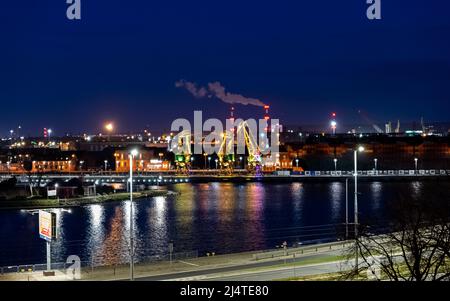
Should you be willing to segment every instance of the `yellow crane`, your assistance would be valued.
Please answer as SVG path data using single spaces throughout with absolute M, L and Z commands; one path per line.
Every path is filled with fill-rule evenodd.
M 190 131 L 183 131 L 176 135 L 178 150 L 175 155 L 175 161 L 177 172 L 181 174 L 185 175 L 189 174 L 191 167 L 191 135 Z
M 258 145 L 257 141 L 253 134 L 249 129 L 250 129 L 246 121 L 239 124 L 237 129 L 238 137 L 244 137 L 245 145 L 247 147 L 248 153 L 247 166 L 247 170 L 252 173 L 260 173 L 262 164 L 261 152 Z
M 222 141 L 219 149 L 217 154 L 219 162 L 220 168 L 224 173 L 228 174 L 232 174 L 234 167 L 235 158 L 234 153 L 234 145 L 233 132 L 231 131 L 225 131 L 222 135 Z

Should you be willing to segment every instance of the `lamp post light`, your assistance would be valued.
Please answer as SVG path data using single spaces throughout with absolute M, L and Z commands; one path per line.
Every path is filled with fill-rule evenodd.
M 240 164 L 240 168 L 242 168 L 243 170 L 244 167 L 242 163 L 243 159 L 243 158 L 241 155 L 239 158 L 240 163 L 238 164 Z
M 79 164 L 80 162 L 80 171 L 82 174 L 83 170 L 83 167 L 84 161 L 80 161 Z
M 418 158 L 414 158 L 415 164 L 415 172 L 417 175 L 418 171 L 418 161 L 419 159 Z
M 374 158 L 374 169 L 377 174 L 378 172 L 378 159 L 376 158 Z
M 204 155 L 204 168 L 206 171 L 207 165 L 207 153 L 202 154 Z
M 296 161 L 296 167 L 298 168 L 299 167 L 298 162 L 299 164 L 299 159 L 298 158 L 294 161 Z
M 208 157 L 208 169 L 211 169 L 210 163 L 211 159 L 211 157 Z
M 334 120 L 331 121 L 331 126 L 333 135 L 334 135 L 336 134 L 337 122 Z
M 336 158 L 334 158 L 333 162 L 334 160 L 334 164 L 335 172 L 337 171 L 337 165 L 338 159 Z
M 365 150 L 363 146 L 359 146 L 355 151 L 354 149 L 354 175 L 355 179 L 354 204 L 354 220 L 355 244 L 356 244 L 355 248 L 356 252 L 355 257 L 355 265 L 356 271 L 358 268 L 358 248 L 357 244 L 358 230 L 358 190 L 357 186 L 358 170 L 358 166 L 357 162 L 358 158 L 358 152 L 364 152 Z
M 133 217 L 134 213 L 133 212 L 133 164 L 134 157 L 138 156 L 138 151 L 134 148 L 130 153 L 129 157 L 130 173 L 129 171 L 130 193 L 130 246 L 130 280 L 133 281 L 134 279 L 134 236 Z
M 56 184 L 54 185 L 57 198 L 59 204 L 59 199 L 58 190 L 59 184 L 58 183 L 54 183 Z
M 215 159 L 215 169 L 219 168 L 218 167 L 218 159 Z
M 108 161 L 106 160 L 104 160 L 105 172 L 107 171 Z

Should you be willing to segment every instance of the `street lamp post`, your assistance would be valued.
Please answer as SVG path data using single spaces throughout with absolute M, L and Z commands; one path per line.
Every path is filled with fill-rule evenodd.
M 417 175 L 418 171 L 418 158 L 414 158 L 415 164 L 415 172 Z
M 355 265 L 356 271 L 358 268 L 358 247 L 357 243 L 358 231 L 358 190 L 357 186 L 358 168 L 357 162 L 358 158 L 358 152 L 362 152 L 364 151 L 364 147 L 360 146 L 354 152 L 354 175 L 355 179 L 354 204 L 354 220 L 355 226 L 354 224 L 355 240 L 355 248 L 356 252 L 355 257 Z
M 106 173 L 107 169 L 108 162 L 106 159 L 104 162 L 105 170 Z
M 333 162 L 334 160 L 335 173 L 337 170 L 337 165 L 338 159 L 336 158 L 334 158 Z
M 376 158 L 374 158 L 374 169 L 377 174 L 378 172 L 378 165 L 377 167 L 378 159 Z
M 332 120 L 331 123 L 331 125 L 333 136 L 336 134 L 337 122 L 334 120 Z
M 346 200 L 345 204 L 346 212 L 345 220 L 346 228 L 346 239 L 348 239 L 348 226 L 349 222 L 348 205 L 348 186 L 349 180 L 350 179 L 346 178 Z
M 59 184 L 57 183 L 54 185 L 57 198 L 58 203 L 59 203 L 59 199 L 58 190 Z
M 211 169 L 210 160 L 211 162 L 211 157 L 208 157 L 208 169 Z
M 218 167 L 218 159 L 215 159 L 215 169 L 219 168 Z
M 129 171 L 130 193 L 130 247 L 130 280 L 133 281 L 134 279 L 134 237 L 133 216 L 134 214 L 133 211 L 133 161 L 135 156 L 137 156 L 138 152 L 137 150 L 133 150 L 130 152 L 129 159 L 130 171 Z
M 294 161 L 296 161 L 296 167 L 298 168 L 299 167 L 298 162 L 299 164 L 299 159 L 298 158 Z

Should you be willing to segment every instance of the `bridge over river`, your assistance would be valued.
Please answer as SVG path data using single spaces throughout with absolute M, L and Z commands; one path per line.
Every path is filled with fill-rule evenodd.
M 133 182 L 137 185 L 164 185 L 191 182 L 193 183 L 218 182 L 286 182 L 319 181 L 339 181 L 355 177 L 353 171 L 311 171 L 297 172 L 281 171 L 269 174 L 259 175 L 248 174 L 245 170 L 237 170 L 231 175 L 225 175 L 216 170 L 196 170 L 188 174 L 178 174 L 173 171 L 135 172 L 133 176 Z M 44 186 L 54 181 L 67 181 L 74 178 L 79 178 L 85 183 L 90 183 L 98 185 L 113 184 L 125 184 L 129 177 L 128 173 L 103 172 L 99 173 L 79 173 L 28 174 L 1 174 L 0 179 L 4 180 L 13 176 L 17 178 L 19 184 L 27 184 L 31 181 L 32 185 L 36 185 Z M 450 179 L 450 170 L 369 170 L 367 171 L 358 171 L 358 178 L 362 181 L 425 180 L 441 179 L 446 180 Z

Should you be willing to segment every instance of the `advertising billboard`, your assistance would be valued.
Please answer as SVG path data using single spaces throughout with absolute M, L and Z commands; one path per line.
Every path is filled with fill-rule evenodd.
M 55 239 L 56 239 L 56 215 L 55 213 L 51 213 L 43 210 L 39 210 L 39 236 L 43 239 L 47 241 L 51 241 Z

